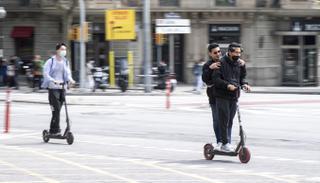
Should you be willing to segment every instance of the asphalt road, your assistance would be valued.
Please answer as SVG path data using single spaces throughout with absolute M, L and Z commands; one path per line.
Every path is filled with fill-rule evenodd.
M 290 182 L 320 182 L 320 116 L 320 96 L 315 95 L 261 94 L 243 94 L 240 101 L 241 116 L 247 137 L 247 145 L 251 152 L 251 160 L 246 164 L 242 164 L 237 157 L 217 156 L 211 161 L 205 160 L 203 156 L 203 147 L 205 143 L 212 142 L 214 138 L 210 113 L 206 97 L 202 95 L 173 96 L 170 109 L 165 109 L 165 98 L 161 96 L 109 96 L 104 98 L 108 103 L 96 106 L 88 105 L 70 105 L 69 110 L 72 126 L 72 131 L 75 137 L 74 144 L 68 146 L 65 140 L 56 140 L 52 139 L 47 143 L 42 142 L 41 131 L 49 127 L 50 111 L 49 106 L 44 104 L 16 102 L 12 104 L 10 133 L 6 134 L 0 133 L 0 182 L 129 182 L 255 182 Z M 235 117 L 233 133 L 233 145 L 238 141 L 238 123 Z M 4 103 L 0 107 L 0 114 L 4 113 Z M 74 96 L 70 96 L 68 100 L 80 100 Z M 90 97 L 81 97 L 81 100 L 89 100 L 94 98 Z M 64 116 L 60 125 L 64 126 Z M 2 114 L 0 120 L 4 120 Z

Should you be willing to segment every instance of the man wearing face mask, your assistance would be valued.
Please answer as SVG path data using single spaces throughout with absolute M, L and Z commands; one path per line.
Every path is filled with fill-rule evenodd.
M 44 80 L 42 84 L 42 88 L 47 88 L 49 96 L 49 102 L 52 112 L 52 116 L 50 125 L 50 129 L 49 133 L 55 135 L 61 135 L 60 122 L 60 111 L 64 101 L 65 92 L 64 88 L 67 83 L 73 84 L 75 83 L 71 76 L 71 72 L 68 65 L 68 61 L 65 57 L 67 53 L 67 48 L 64 43 L 60 43 L 56 45 L 56 54 L 47 60 L 44 66 L 43 76 Z
M 241 46 L 237 43 L 231 43 L 228 48 L 228 53 L 220 59 L 220 68 L 213 71 L 212 78 L 214 86 L 215 92 L 214 94 L 216 99 L 216 108 L 218 116 L 219 126 L 220 132 L 220 136 L 222 143 L 221 150 L 228 152 L 233 151 L 233 148 L 231 146 L 231 138 L 233 119 L 235 115 L 237 107 L 237 102 L 240 95 L 240 90 L 241 88 L 248 92 L 251 90 L 249 84 L 245 81 L 246 73 L 246 68 L 244 64 L 241 64 L 240 58 L 242 51 Z

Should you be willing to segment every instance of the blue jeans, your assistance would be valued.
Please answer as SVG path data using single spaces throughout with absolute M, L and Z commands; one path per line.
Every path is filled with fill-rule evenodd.
M 210 104 L 211 109 L 212 113 L 213 125 L 213 129 L 216 137 L 216 141 L 217 143 L 221 142 L 221 137 L 219 124 L 217 111 L 216 107 L 216 103 L 212 104 Z

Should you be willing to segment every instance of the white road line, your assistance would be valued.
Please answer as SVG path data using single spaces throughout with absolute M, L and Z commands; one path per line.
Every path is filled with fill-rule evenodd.
M 23 137 L 27 137 L 41 134 L 38 132 L 36 133 L 35 131 L 34 133 L 30 133 L 16 134 L 9 133 L 7 134 L 2 134 L 0 137 L 1 140 L 10 139 Z
M 42 156 L 46 157 L 50 159 L 58 161 L 74 166 L 84 169 L 100 174 L 106 175 L 117 179 L 131 183 L 136 183 L 138 182 L 121 176 L 119 176 L 109 172 L 101 170 L 101 169 L 90 167 L 91 166 L 82 165 L 79 163 L 78 163 L 61 158 L 56 157 L 51 155 L 47 152 L 43 153 L 38 150 L 34 150 L 30 148 L 21 148 L 17 146 L 9 146 L 11 147 L 1 145 L 0 147 L 3 148 L 20 151 L 25 152 L 27 152 Z
M 257 155 L 259 156 L 254 156 L 254 158 L 261 159 L 265 159 L 277 161 L 288 161 L 296 163 L 307 164 L 320 164 L 320 161 L 314 160 L 310 160 L 296 159 L 284 158 L 269 156 L 261 156 Z
M 201 154 L 202 152 L 200 148 L 199 151 L 184 149 L 164 148 L 160 148 L 156 146 L 149 146 L 131 145 L 119 143 L 109 143 L 100 141 L 100 142 L 84 140 L 80 140 L 78 142 L 80 143 L 84 143 L 100 145 L 107 146 L 116 146 L 131 147 L 141 149 L 153 149 L 159 151 L 179 152 L 184 153 L 190 153 Z M 298 159 L 285 158 L 279 157 L 267 156 L 263 156 L 255 155 L 254 158 L 261 159 L 266 159 L 274 161 L 285 161 L 303 164 L 320 164 L 320 161 L 316 160 Z M 30 136 L 25 136 L 29 138 L 39 139 L 39 137 L 32 136 L 28 135 Z M 38 135 L 38 134 L 39 133 L 35 134 Z
M 320 182 L 320 177 L 310 177 L 312 178 L 307 178 L 306 181 L 315 182 Z
M 157 169 L 163 170 L 165 171 L 174 173 L 182 175 L 187 176 L 204 181 L 216 183 L 222 183 L 222 181 L 215 179 L 208 178 L 206 177 L 191 173 L 189 173 L 177 170 L 172 168 L 164 167 L 159 165 L 153 164 L 147 162 L 143 162 L 140 160 L 128 160 L 133 163 L 138 164 L 145 166 L 151 167 Z
M 40 179 L 46 182 L 51 183 L 59 183 L 59 181 L 52 179 L 37 173 L 31 171 L 17 166 L 8 162 L 1 160 L 0 159 L 0 164 L 2 164 L 9 167 L 13 168 L 13 169 L 18 171 L 23 172 L 28 175 L 39 178 Z

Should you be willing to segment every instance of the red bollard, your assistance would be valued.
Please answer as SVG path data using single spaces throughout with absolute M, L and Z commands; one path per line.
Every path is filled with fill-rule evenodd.
M 4 126 L 5 130 L 4 128 L 4 133 L 8 133 L 9 132 L 10 122 L 10 102 L 11 104 L 10 96 L 11 90 L 9 87 L 7 90 L 6 102 L 5 111 L 5 120 L 4 124 L 5 122 Z
M 169 109 L 170 107 L 170 98 L 171 86 L 170 79 L 167 79 L 166 84 L 166 108 Z

